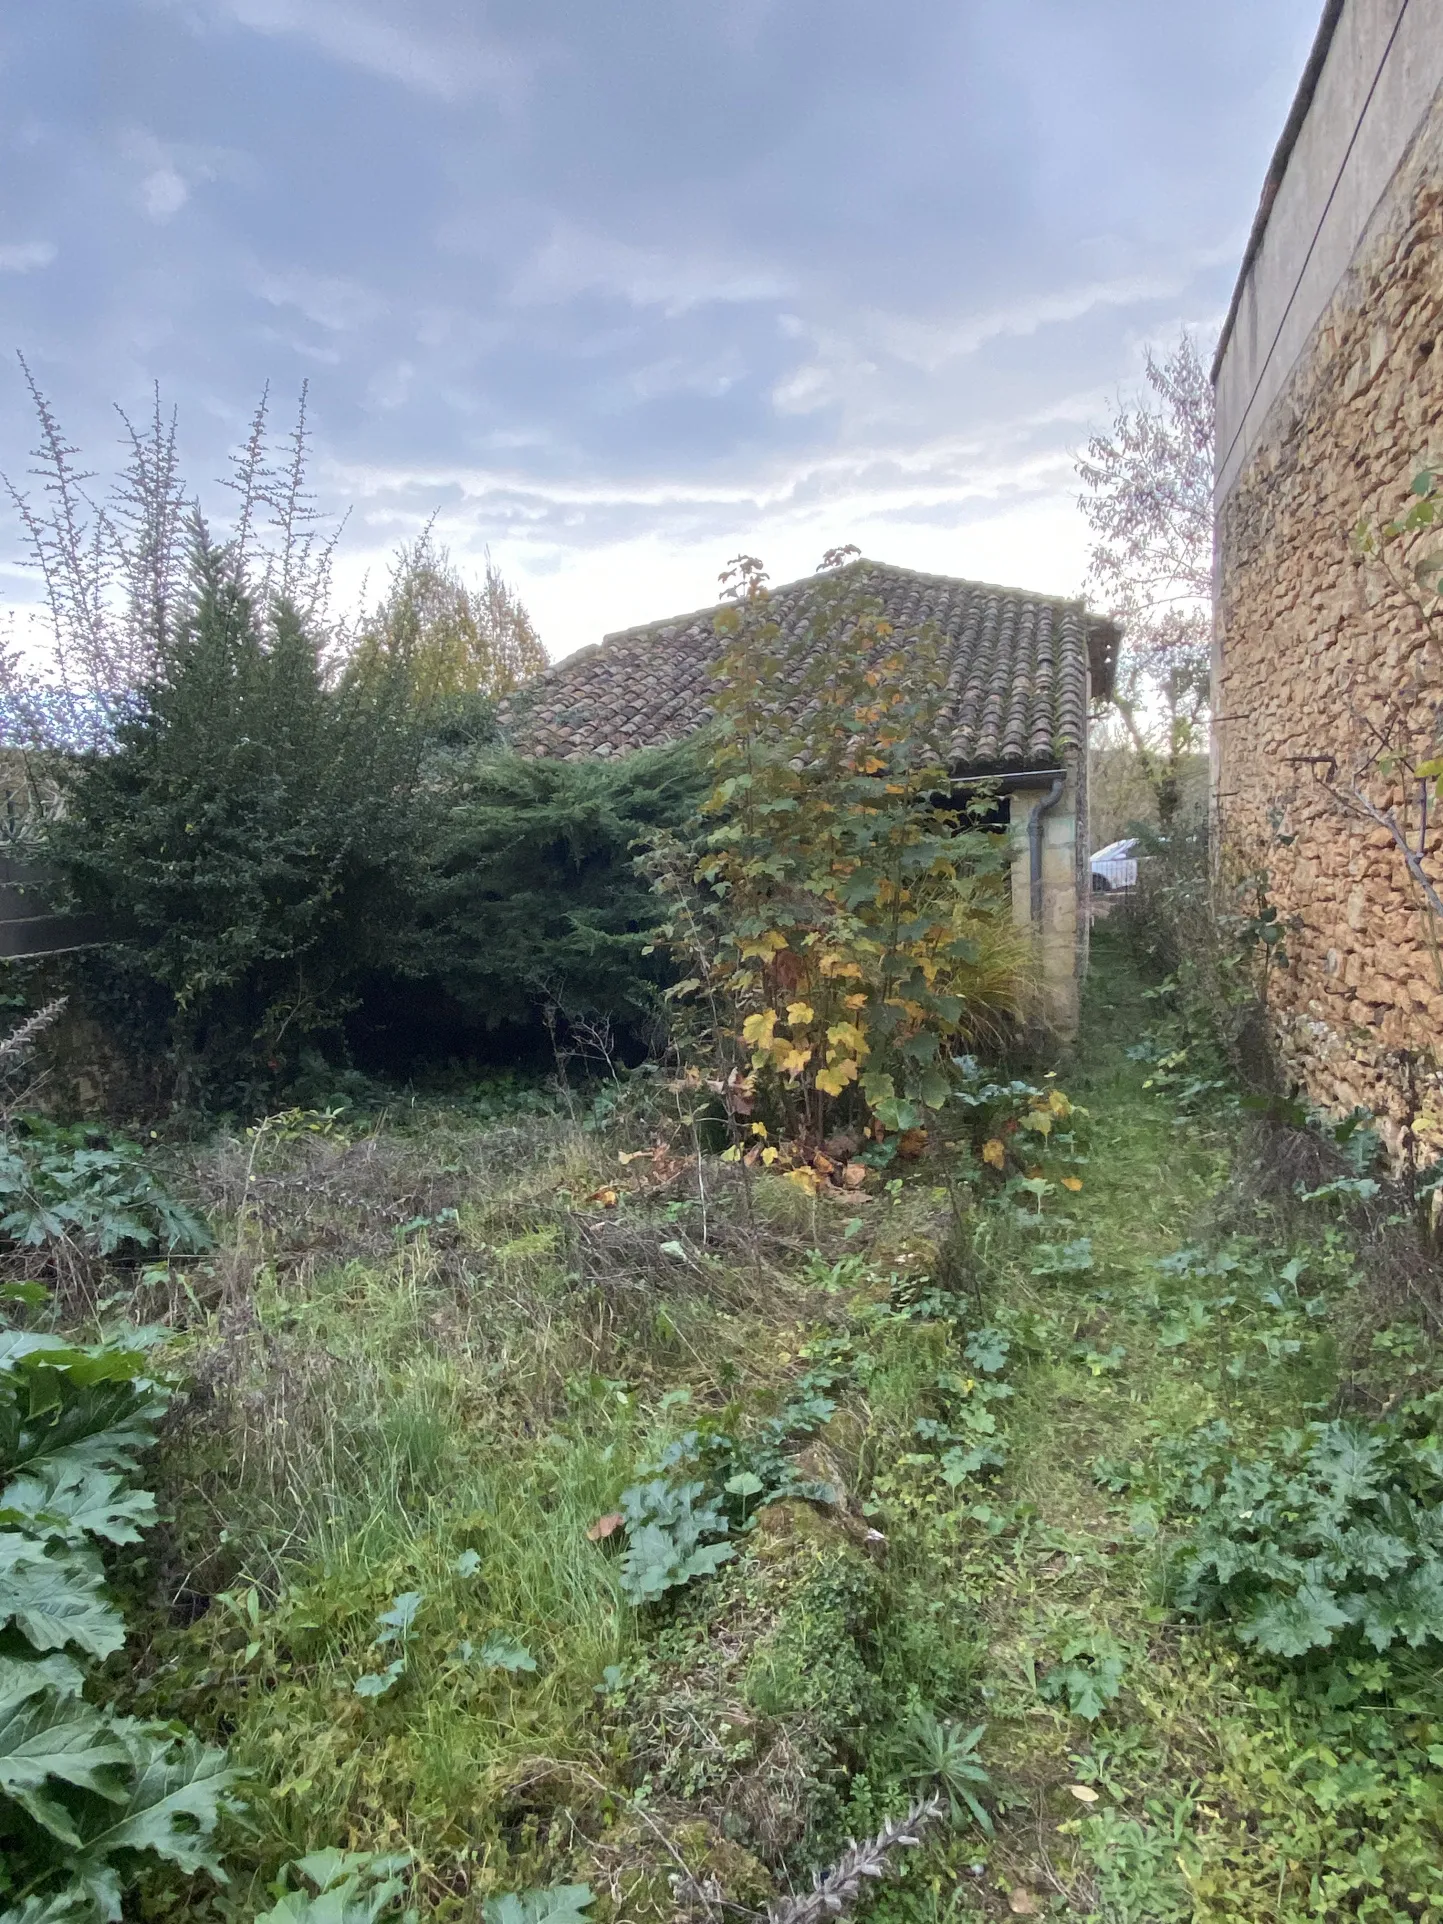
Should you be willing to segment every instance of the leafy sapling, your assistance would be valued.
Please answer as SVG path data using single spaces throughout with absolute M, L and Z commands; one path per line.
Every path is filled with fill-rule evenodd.
M 387 1611 L 380 1613 L 377 1619 L 380 1629 L 372 1647 L 382 1651 L 396 1646 L 398 1654 L 382 1671 L 368 1673 L 356 1679 L 352 1686 L 355 1694 L 364 1698 L 378 1697 L 388 1693 L 407 1672 L 410 1634 L 424 1597 L 424 1592 L 410 1591 L 398 1596 Z

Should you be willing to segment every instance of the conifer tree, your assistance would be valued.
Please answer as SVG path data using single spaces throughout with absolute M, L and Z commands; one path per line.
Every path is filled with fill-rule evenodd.
M 429 527 L 415 542 L 399 549 L 385 597 L 361 622 L 353 657 L 355 671 L 365 676 L 391 665 L 405 665 L 418 707 L 429 712 L 459 696 L 503 697 L 543 671 L 548 661 L 526 608 L 487 551 L 484 579 L 480 588 L 469 586 L 447 550 L 436 543 Z
M 81 907 L 102 917 L 115 940 L 94 965 L 140 1009 L 163 1011 L 170 1053 L 184 1093 L 244 1100 L 246 1090 L 284 1079 L 305 1047 L 337 1029 L 361 976 L 390 953 L 416 855 L 416 743 L 403 682 L 396 674 L 328 687 L 319 637 L 289 601 L 274 599 L 264 616 L 240 582 L 228 550 L 213 543 L 198 518 L 193 525 L 190 604 L 155 674 L 117 728 L 114 751 L 93 753 L 73 766 L 65 818 L 52 832 L 52 846 Z

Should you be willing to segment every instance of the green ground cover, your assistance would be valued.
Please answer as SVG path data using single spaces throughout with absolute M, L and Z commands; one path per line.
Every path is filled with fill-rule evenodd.
M 1085 1043 L 1057 1079 L 1084 1111 L 1037 1137 L 1037 1160 L 1006 1180 L 962 1146 L 874 1172 L 861 1198 L 814 1198 L 786 1178 L 701 1159 L 664 1086 L 642 1077 L 586 1111 L 503 1090 L 469 1103 L 414 1103 L 366 1123 L 295 1113 L 193 1157 L 186 1180 L 216 1229 L 214 1250 L 143 1272 L 139 1314 L 180 1329 L 168 1364 L 183 1381 L 146 1468 L 164 1522 L 106 1556 L 133 1635 L 105 1669 L 105 1694 L 123 1714 L 182 1721 L 249 1776 L 219 1835 L 231 1883 L 144 1869 L 140 1912 L 250 1920 L 275 1902 L 285 1866 L 318 1849 L 408 1854 L 406 1901 L 424 1916 L 505 1924 L 549 1912 L 504 1905 L 506 1894 L 588 1887 L 593 1924 L 756 1914 L 920 1795 L 939 1794 L 944 1813 L 861 1910 L 884 1924 L 1029 1914 L 1132 1921 L 1443 1917 L 1443 1704 L 1433 1627 L 1443 1631 L 1443 1458 L 1436 1444 L 1431 1340 L 1403 1297 L 1384 1309 L 1347 1228 L 1347 1183 L 1307 1204 L 1261 1174 L 1267 1135 L 1214 1078 L 1178 1062 L 1169 1009 L 1107 942 L 1096 949 Z M 75 1295 L 69 1321 L 114 1314 Z

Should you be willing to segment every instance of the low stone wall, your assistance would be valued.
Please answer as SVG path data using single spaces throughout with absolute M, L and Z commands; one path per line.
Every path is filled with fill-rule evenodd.
M 1274 983 L 1276 1026 L 1285 1063 L 1319 1103 L 1341 1111 L 1362 1104 L 1384 1119 L 1395 1149 L 1420 1104 L 1443 1114 L 1430 1080 L 1434 1047 L 1443 1052 L 1443 982 L 1432 941 L 1435 931 L 1387 830 L 1359 819 L 1341 806 L 1340 791 L 1386 733 L 1407 736 L 1416 755 L 1425 754 L 1443 717 L 1443 637 L 1377 561 L 1357 556 L 1350 539 L 1361 518 L 1397 513 L 1424 458 L 1443 463 L 1443 105 L 1436 104 L 1363 238 L 1351 271 L 1326 310 L 1235 484 L 1219 506 L 1214 768 L 1219 828 L 1230 861 L 1269 873 L 1269 896 L 1291 928 L 1288 967 Z M 1425 866 L 1443 887 L 1443 832 L 1429 834 Z M 1404 798 L 1375 777 L 1373 800 L 1396 808 Z M 1424 1115 L 1421 1134 L 1443 1144 L 1439 1124 Z

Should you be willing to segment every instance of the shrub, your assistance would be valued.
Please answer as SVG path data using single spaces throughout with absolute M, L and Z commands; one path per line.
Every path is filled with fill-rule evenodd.
M 527 611 L 487 552 L 483 587 L 471 588 L 429 527 L 414 543 L 399 548 L 387 592 L 377 607 L 361 617 L 354 658 L 359 673 L 384 679 L 397 669 L 406 677 L 413 703 L 432 712 L 459 696 L 477 693 L 496 698 L 511 692 L 546 669 L 547 657 Z
M 140 1145 L 90 1128 L 60 1126 L 39 1118 L 24 1118 L 0 1142 L 0 1239 L 21 1251 L 38 1251 L 62 1244 L 85 1257 L 163 1253 L 196 1253 L 210 1245 L 207 1227 L 195 1213 L 171 1196 L 147 1166 Z
M 569 1017 L 606 1017 L 634 1025 L 648 1021 L 658 1006 L 664 966 L 644 954 L 656 903 L 634 865 L 637 840 L 659 829 L 680 829 L 695 816 L 705 781 L 696 752 L 685 744 L 630 755 L 616 764 L 551 762 L 486 751 L 453 763 L 445 782 L 445 808 L 431 861 L 413 960 L 414 970 L 438 986 L 464 1022 L 486 1028 L 532 1020 L 547 1002 Z
M 188 613 L 132 713 L 117 726 L 114 751 L 89 753 L 69 771 L 66 818 L 52 831 L 52 848 L 81 907 L 104 918 L 113 944 L 81 964 L 92 992 L 140 1047 L 165 1046 L 181 1096 L 247 1102 L 293 1073 L 303 1050 L 337 1030 L 361 976 L 392 952 L 406 915 L 419 825 L 414 804 L 417 746 L 401 680 L 326 677 L 320 637 L 282 600 L 262 619 L 230 560 L 196 525 Z
M 707 837 L 693 877 L 667 850 L 655 851 L 652 868 L 671 903 L 664 937 L 689 972 L 678 990 L 706 1004 L 726 1054 L 746 1067 L 748 1101 L 756 1094 L 792 1140 L 817 1144 L 836 1122 L 864 1116 L 895 1132 L 915 1129 L 947 1102 L 960 1076 L 952 1058 L 958 1042 L 1016 1014 L 1024 1002 L 1023 940 L 1013 928 L 1005 888 L 1006 842 L 978 828 L 953 796 L 945 715 L 948 689 L 937 636 L 924 629 L 899 653 L 879 606 L 845 567 L 819 580 L 799 630 L 784 636 L 770 613 L 759 563 L 735 563 L 718 629 L 728 644 L 718 664 Z
M 1443 1444 L 1419 1423 L 1332 1421 L 1277 1435 L 1265 1456 L 1251 1460 L 1206 1451 L 1185 1497 L 1199 1517 L 1179 1555 L 1177 1605 L 1191 1615 L 1227 1618 L 1240 1641 L 1288 1659 L 1360 1639 L 1381 1652 L 1396 1644 L 1443 1643 Z
M 145 1351 L 126 1340 L 79 1346 L 55 1337 L 0 1326 L 0 1674 L 0 1896 L 16 1903 L 6 1919 L 120 1919 L 123 1891 L 147 1856 L 223 1878 L 212 1840 L 233 1774 L 219 1749 L 204 1746 L 176 1725 L 126 1718 L 86 1700 L 87 1673 L 74 1654 L 96 1665 L 120 1649 L 126 1636 L 121 1615 L 107 1593 L 98 1544 L 133 1544 L 154 1520 L 154 1498 L 133 1484 L 137 1456 L 152 1444 L 166 1397 Z M 14 1284 L 5 1293 L 11 1300 L 34 1293 Z

